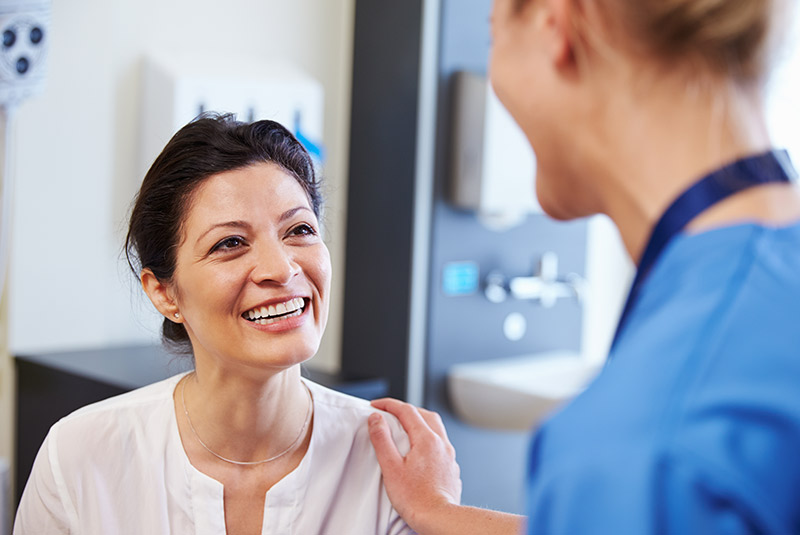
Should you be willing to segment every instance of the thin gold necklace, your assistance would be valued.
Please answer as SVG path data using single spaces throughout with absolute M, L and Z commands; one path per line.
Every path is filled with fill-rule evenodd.
M 183 410 L 190 428 L 194 436 L 203 448 L 211 454 L 221 460 L 236 465 L 256 465 L 274 461 L 290 452 L 300 441 L 310 421 L 313 404 L 313 400 L 310 391 L 306 385 L 302 383 L 308 396 L 308 408 L 304 423 L 295 439 L 286 449 L 275 455 L 266 459 L 255 461 L 238 461 L 227 458 L 213 451 L 210 447 L 205 444 L 196 431 L 188 412 L 185 401 L 185 387 L 188 380 L 188 375 L 183 382 L 181 390 L 181 399 Z M 195 372 L 191 373 L 196 376 Z

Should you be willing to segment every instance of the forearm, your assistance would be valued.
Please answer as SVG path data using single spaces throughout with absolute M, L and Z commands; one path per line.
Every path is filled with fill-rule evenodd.
M 525 517 L 517 515 L 472 507 L 459 505 L 450 505 L 432 513 L 419 515 L 414 522 L 420 535 L 514 535 L 523 534 L 525 527 Z

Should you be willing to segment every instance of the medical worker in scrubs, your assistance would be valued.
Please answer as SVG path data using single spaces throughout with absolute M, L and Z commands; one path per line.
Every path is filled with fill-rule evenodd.
M 495 91 L 525 132 L 538 157 L 537 196 L 546 213 L 562 221 L 603 213 L 613 220 L 638 271 L 603 372 L 584 393 L 547 421 L 534 435 L 527 460 L 527 518 L 455 505 L 461 488 L 453 452 L 437 415 L 393 400 L 380 400 L 375 404 L 399 416 L 410 435 L 411 449 L 405 457 L 397 453 L 381 416 L 371 417 L 371 434 L 393 504 L 418 533 L 428 534 L 516 533 L 526 529 L 533 534 L 800 534 L 800 198 L 788 156 L 771 145 L 764 119 L 764 88 L 783 26 L 789 21 L 793 2 L 761 0 L 494 0 L 490 75 Z

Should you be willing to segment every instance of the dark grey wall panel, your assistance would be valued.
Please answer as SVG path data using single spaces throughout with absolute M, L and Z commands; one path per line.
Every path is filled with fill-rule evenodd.
M 415 161 L 422 3 L 418 0 L 356 0 L 351 128 L 342 360 L 342 373 L 358 377 L 388 377 L 391 396 L 405 396 L 408 341 L 409 298 Z

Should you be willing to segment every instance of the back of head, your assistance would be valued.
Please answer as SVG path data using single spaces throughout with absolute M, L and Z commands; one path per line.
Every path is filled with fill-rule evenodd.
M 772 44 L 777 33 L 775 17 L 781 0 L 596 0 L 604 5 L 606 13 L 616 21 L 615 28 L 621 29 L 630 37 L 632 45 L 651 58 L 662 61 L 668 66 L 688 64 L 714 75 L 730 78 L 744 84 L 759 83 L 765 79 L 769 67 Z
M 611 30 L 615 39 L 631 51 L 649 61 L 656 61 L 668 68 L 692 68 L 695 73 L 701 72 L 727 78 L 743 84 L 759 84 L 766 80 L 773 48 L 783 35 L 779 23 L 790 19 L 786 12 L 793 8 L 793 0 L 562 0 L 584 8 L 591 8 L 605 19 L 605 26 Z M 585 31 L 585 21 L 574 21 L 579 30 L 592 44 L 594 31 Z M 514 0 L 518 9 L 536 0 Z

